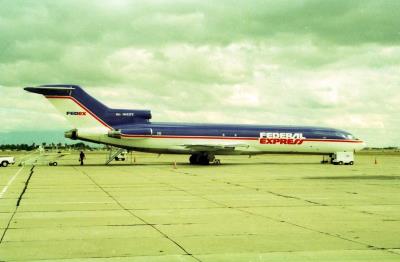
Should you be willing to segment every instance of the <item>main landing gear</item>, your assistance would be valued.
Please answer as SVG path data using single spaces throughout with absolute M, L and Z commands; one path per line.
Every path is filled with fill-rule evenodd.
M 204 153 L 199 153 L 195 154 L 192 154 L 189 159 L 190 164 L 195 165 L 209 165 L 210 163 L 211 162 L 216 164 L 220 164 L 220 160 L 219 159 L 215 159 L 215 156 L 210 154 Z

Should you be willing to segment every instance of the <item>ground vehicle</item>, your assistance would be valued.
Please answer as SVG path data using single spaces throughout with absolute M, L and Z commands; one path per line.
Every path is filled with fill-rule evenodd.
M 353 165 L 354 163 L 354 153 L 352 152 L 337 152 L 332 155 L 332 163 L 336 165 L 344 165 L 342 164 L 349 165 Z
M 13 157 L 7 156 L 1 157 L 0 155 L 0 166 L 5 167 L 6 167 L 10 164 L 14 164 L 15 162 L 15 158 Z

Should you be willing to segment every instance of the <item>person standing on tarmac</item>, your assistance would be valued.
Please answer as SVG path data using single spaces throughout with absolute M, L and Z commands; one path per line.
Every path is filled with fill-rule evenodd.
M 83 151 L 81 151 L 79 157 L 80 165 L 84 165 L 84 163 L 85 155 Z

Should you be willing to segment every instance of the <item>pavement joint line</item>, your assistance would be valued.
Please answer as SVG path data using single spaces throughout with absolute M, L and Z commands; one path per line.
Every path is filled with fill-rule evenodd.
M 285 194 L 278 193 L 271 191 L 265 191 L 276 196 L 292 199 L 303 201 L 305 201 L 305 202 L 320 206 L 327 206 L 326 204 L 320 203 L 313 201 L 305 199 L 298 197 L 287 195 L 283 195 Z M 250 188 L 252 187 L 247 187 Z
M 347 241 L 362 245 L 372 250 L 380 250 L 385 251 L 389 253 L 399 255 L 400 257 L 400 254 L 396 253 L 397 252 L 392 251 L 388 248 L 377 247 L 372 245 L 357 241 L 350 239 L 349 239 L 338 234 L 331 234 L 331 233 L 318 230 L 310 228 L 294 223 L 284 220 L 277 219 L 263 215 L 255 213 L 235 207 L 231 207 L 224 204 L 220 204 L 226 207 L 255 216 L 266 218 L 273 221 L 277 222 L 284 223 L 304 229 L 318 233 L 337 238 Z M 259 189 L 257 188 L 249 187 L 238 184 L 233 183 L 219 180 L 218 179 L 214 179 L 212 180 L 222 182 L 224 183 L 235 186 L 239 186 L 250 189 L 254 189 L 258 191 Z M 218 203 L 213 200 L 208 199 L 205 197 L 201 196 L 197 196 L 214 203 Z M 299 198 L 291 197 L 289 197 L 299 200 L 310 202 L 310 201 Z M 189 192 L 182 189 L 181 190 L 183 191 L 193 195 L 196 196 L 195 194 Z M 330 206 L 324 204 L 321 206 Z M 179 189 L 179 187 L 173 186 L 174 187 L 178 189 Z M 272 193 L 269 191 L 263 191 L 265 192 Z M 283 197 L 285 197 L 282 195 L 277 195 Z M 176 172 L 173 169 L 172 172 Z M 170 184 L 164 183 L 168 185 Z
M 130 210 L 126 208 L 115 198 L 107 191 L 100 185 L 89 175 L 84 171 L 77 169 L 79 168 L 73 167 L 75 170 L 81 173 L 86 176 L 100 189 L 108 196 L 112 199 L 124 210 L 130 214 L 134 217 L 140 220 L 146 224 L 147 225 L 151 227 L 159 233 L 164 237 L 169 240 L 179 248 L 187 255 L 200 262 L 201 262 L 201 260 L 190 253 L 181 245 L 176 241 L 170 237 L 165 233 L 155 226 L 137 215 Z
M 35 210 L 19 211 L 19 213 L 56 213 L 71 212 L 94 211 L 118 211 L 121 209 L 119 208 L 117 209 L 112 209 L 80 210 Z M 219 206 L 217 207 L 188 207 L 180 208 L 176 207 L 164 208 L 159 208 L 156 210 L 192 210 L 215 209 L 219 209 L 230 208 L 232 207 L 224 206 Z M 267 208 L 288 207 L 307 207 L 307 205 L 255 205 L 253 206 L 236 206 L 236 208 Z M 155 210 L 152 208 L 127 208 L 127 210 L 138 211 L 142 211 Z M 0 214 L 5 213 L 11 213 L 9 212 L 0 212 Z M 205 198 L 204 198 L 203 199 L 210 201 L 212 200 Z M 199 195 L 195 195 L 191 194 L 194 196 L 200 197 Z M 101 202 L 92 202 L 95 203 L 103 203 Z M 109 203 L 116 203 L 114 202 L 106 202 Z M 328 206 L 331 207 L 337 207 L 335 206 Z M 220 202 L 214 202 L 217 204 Z M 84 203 L 88 203 L 86 202 L 81 202 Z
M 3 196 L 7 191 L 9 187 L 15 179 L 20 173 L 24 168 L 24 166 L 22 166 L 9 180 L 5 187 L 4 187 L 0 193 L 0 199 L 4 197 Z
M 26 180 L 24 188 L 19 197 L 17 203 L 11 216 L 9 220 L 5 229 L 4 230 L 2 235 L 0 239 L 0 245 L 2 244 L 5 236 L 7 232 L 10 227 L 11 222 L 13 219 L 16 213 L 19 206 L 20 201 L 26 189 L 30 179 L 34 171 L 33 171 L 35 167 L 36 166 L 32 166 L 28 179 Z M 22 168 L 19 170 L 22 170 L 23 166 Z
M 382 215 L 373 213 L 371 212 L 367 212 L 356 210 L 351 209 L 344 205 L 330 205 L 309 200 L 298 197 L 287 195 L 282 194 L 267 190 L 265 190 L 244 185 L 227 181 L 216 179 L 215 178 L 210 180 L 224 183 L 229 185 L 242 187 L 245 188 L 254 190 L 259 191 L 267 192 L 276 196 L 298 200 L 318 206 L 334 207 L 338 207 L 338 208 L 347 210 L 352 212 L 366 214 L 378 217 L 387 217 Z M 198 195 L 195 195 L 187 191 L 181 189 L 177 187 L 172 186 L 172 187 L 182 191 L 209 201 L 222 207 L 232 208 L 222 204 L 206 198 Z M 169 170 L 170 172 L 188 175 L 197 176 L 198 176 L 198 174 L 187 172 L 189 171 L 183 171 L 177 170 L 171 169 L 173 170 Z M 155 181 L 153 179 L 141 176 L 142 177 L 153 182 Z M 170 184 L 165 183 L 163 184 L 171 186 Z M 155 168 L 162 170 L 161 168 L 157 167 Z M 209 209 L 212 207 L 208 207 L 204 209 Z M 244 207 L 235 207 L 238 208 L 246 208 Z M 129 173 L 128 169 L 126 172 Z M 273 207 L 277 207 L 275 206 L 270 206 Z
M 379 217 L 387 217 L 382 215 L 369 212 L 362 211 L 351 209 L 344 205 L 330 205 L 313 201 L 308 200 L 297 197 L 286 195 L 267 190 L 263 190 L 261 189 L 243 185 L 226 181 L 215 179 L 212 180 L 217 181 L 225 183 L 230 185 L 237 186 L 258 191 L 262 190 L 262 191 L 267 192 L 276 196 L 294 199 L 303 201 L 319 206 L 334 207 L 338 207 L 338 208 L 347 210 L 352 212 L 366 214 Z
M 231 208 L 222 203 L 220 203 L 216 201 L 205 197 L 201 195 L 195 194 L 193 193 L 178 187 L 164 182 L 163 184 L 168 185 L 172 187 L 180 190 L 181 191 L 193 196 L 198 197 L 205 200 L 218 205 L 219 207 L 216 208 Z M 212 209 L 215 207 L 207 207 L 203 209 Z
M 218 205 L 220 207 L 207 207 L 201 209 L 204 209 L 221 208 L 226 208 L 227 206 L 223 204 L 213 200 L 207 198 L 201 195 L 195 194 L 193 193 L 171 184 L 164 182 L 160 183 L 160 184 L 168 186 L 182 192 L 184 192 L 188 194 L 193 196 L 198 197 L 205 200 Z M 172 170 L 172 172 L 174 172 L 179 173 L 175 170 Z M 149 179 L 153 181 L 155 181 L 151 179 L 151 178 Z M 188 208 L 183 208 L 186 209 Z M 180 173 L 182 173 L 181 171 Z M 186 174 L 185 172 L 184 174 Z
M 23 196 L 24 195 L 29 184 L 31 178 L 34 172 L 34 167 L 36 166 L 32 166 L 31 171 L 30 169 L 30 173 L 27 180 L 26 179 L 24 187 L 19 197 L 16 205 L 17 207 L 19 206 Z
M 248 214 L 260 217 L 266 218 L 273 221 L 283 223 L 289 224 L 297 227 L 311 231 L 325 235 L 332 237 L 338 238 L 347 241 L 352 242 L 357 244 L 362 245 L 371 250 L 380 250 L 385 251 L 392 254 L 399 255 L 400 257 L 400 254 L 390 250 L 390 248 L 388 248 L 378 247 L 373 245 L 358 241 L 353 240 L 345 237 L 338 234 L 334 234 L 314 229 L 294 223 L 284 220 L 282 220 L 267 216 L 260 214 L 254 213 L 246 210 L 242 210 L 238 209 L 241 211 Z
M 183 189 L 174 185 L 169 184 L 169 183 L 164 182 L 160 184 L 162 184 L 173 188 L 186 193 L 193 196 L 198 197 L 209 202 L 213 203 L 218 205 L 220 207 L 206 207 L 201 209 L 207 209 L 222 208 L 226 208 L 230 209 L 231 207 L 225 205 L 225 204 L 217 202 L 217 201 L 207 198 L 201 195 L 195 194 L 186 190 Z M 178 172 L 175 170 L 170 170 L 173 172 Z M 153 181 L 155 181 L 151 179 L 151 178 L 149 179 Z M 181 171 L 180 173 L 182 173 Z M 185 172 L 184 174 L 186 174 Z M 195 176 L 197 176 L 196 174 Z
M 263 190 L 261 191 L 267 192 L 276 196 L 287 198 L 289 198 L 302 201 L 316 205 L 323 206 L 327 206 L 326 204 L 320 203 L 297 197 L 286 195 L 270 191 L 266 190 Z M 224 183 L 229 185 L 241 187 L 254 190 L 259 191 L 261 190 L 260 188 L 256 188 L 243 185 L 226 181 L 215 179 L 211 179 L 214 181 L 216 181 Z M 178 172 L 178 171 L 173 170 L 173 172 L 179 173 Z M 180 173 L 182 173 L 181 171 Z
M 237 233 L 235 234 L 219 234 L 207 235 L 208 236 L 219 237 L 234 236 L 232 237 L 239 236 L 267 236 L 269 235 L 250 233 Z M 2 242 L 9 243 L 39 243 L 37 242 L 45 243 L 49 241 L 49 239 L 34 239 L 30 240 L 10 240 L 4 241 Z M 69 241 L 80 240 L 94 240 L 97 238 L 95 237 L 84 238 L 80 237 L 75 238 L 51 239 L 52 243 L 59 242 Z M 106 240 L 121 239 L 131 239 L 133 238 L 131 237 L 106 237 L 101 239 Z M 133 239 L 152 239 L 155 237 L 149 236 L 143 236 L 139 237 L 134 237 Z M 206 235 L 198 234 L 191 234 L 190 237 L 201 237 Z M 382 248 L 376 248 L 373 250 L 385 250 Z M 284 252 L 292 252 L 294 251 L 287 250 Z M 180 254 L 183 255 L 191 255 L 189 254 Z M 305 251 L 307 250 L 302 250 Z
M 241 210 L 241 208 L 248 208 L 246 207 L 234 207 L 228 206 L 226 205 L 200 195 L 195 194 L 180 188 L 174 185 L 169 184 L 165 182 L 161 184 L 167 185 L 194 196 L 199 197 L 210 202 L 220 205 L 222 209 L 223 208 L 233 209 L 242 212 L 255 216 L 259 216 L 273 220 L 276 222 L 285 223 L 308 230 L 327 235 L 333 237 L 337 237 L 343 240 L 345 240 L 353 242 L 359 244 L 365 245 L 367 248 L 377 250 L 382 250 L 397 254 L 398 253 L 392 252 L 386 248 L 382 248 L 373 246 L 371 245 L 356 241 L 351 240 L 344 237 L 326 232 L 321 231 L 306 227 L 293 223 L 287 221 L 275 219 L 271 217 L 264 216 L 244 210 Z M 289 196 L 289 198 L 293 198 L 295 199 L 302 200 L 304 199 L 292 197 Z M 250 234 L 243 234 L 246 235 L 252 235 Z M 269 191 L 265 191 L 269 193 L 271 192 Z M 278 194 L 278 196 L 283 196 L 279 194 Z M 248 187 L 252 190 L 253 188 Z M 326 206 L 328 205 L 324 205 L 322 206 Z M 208 209 L 210 208 L 205 208 Z
M 205 197 L 200 195 L 198 195 L 182 189 L 176 186 L 168 184 L 169 183 L 164 183 L 164 184 L 180 190 L 187 193 L 193 195 L 191 196 L 196 196 L 208 201 L 219 205 L 223 208 L 235 209 L 239 210 L 239 208 L 245 208 L 243 207 L 234 207 L 228 206 L 222 203 L 220 203 L 216 201 Z M 221 181 L 217 179 L 212 179 L 213 181 L 222 182 L 231 185 L 238 186 L 259 191 L 259 189 L 257 188 L 248 187 L 238 184 L 230 183 L 232 182 Z M 304 201 L 309 202 L 308 200 L 304 200 L 300 198 L 291 197 L 291 196 L 286 197 L 286 196 L 269 191 L 264 191 L 281 197 L 289 198 L 293 198 L 297 200 L 301 200 Z M 314 202 L 310 202 L 314 204 L 320 204 L 315 202 Z
M 50 258 L 40 259 L 35 259 L 35 261 L 51 261 L 49 262 L 58 261 L 67 261 L 65 262 L 72 261 L 76 261 L 76 260 L 80 261 L 84 261 L 92 259 L 115 259 L 130 258 L 134 259 L 138 256 L 133 256 L 129 255 L 125 256 L 119 256 L 121 255 L 117 256 L 98 256 L 84 257 L 64 258 L 60 258 L 54 259 Z M 155 257 L 160 258 L 164 258 L 165 256 L 166 255 L 141 255 L 138 257 L 143 258 L 148 258 L 146 257 L 153 258 Z M 31 260 L 7 260 L 7 262 L 13 262 L 29 261 Z M 178 255 L 171 255 L 173 254 L 167 256 L 189 256 L 185 254 Z M 0 262 L 6 262 L 5 260 L 0 260 Z M 271 252 L 275 252 L 277 251 L 273 251 Z
M 353 239 L 348 239 L 340 235 L 337 235 L 326 232 L 316 230 L 292 223 L 288 221 L 277 220 L 273 218 L 264 216 L 243 210 L 239 210 L 241 209 L 237 207 L 230 207 L 225 205 L 226 208 L 232 208 L 242 212 L 244 212 L 252 215 L 259 216 L 273 220 L 277 222 L 286 223 L 299 227 L 319 233 L 327 235 L 333 237 L 339 238 L 343 240 L 350 241 L 365 246 L 369 249 L 376 250 L 380 250 L 385 251 L 398 255 L 397 253 L 392 251 L 387 248 L 383 248 L 377 247 L 360 242 L 352 240 Z M 225 183 L 236 186 L 241 186 L 246 187 L 246 186 L 229 182 L 221 181 L 217 179 L 212 179 L 212 181 L 224 182 Z M 188 174 L 198 176 L 195 174 L 191 174 L 187 172 L 183 172 L 175 170 L 168 170 L 175 173 Z M 210 200 L 202 196 L 199 196 L 181 189 L 179 190 L 181 190 L 195 196 L 197 196 L 212 202 L 215 202 L 212 200 Z M 344 209 L 346 207 L 342 205 L 332 205 L 333 206 L 339 207 Z M 253 189 L 257 191 L 259 191 L 260 190 L 255 188 L 249 187 L 246 188 Z M 330 207 L 331 205 L 321 204 L 320 206 L 328 206 Z M 351 209 L 348 211 L 359 212 L 361 211 L 351 210 Z M 304 199 L 298 198 L 298 200 L 306 201 Z M 284 197 L 283 195 L 279 195 L 279 196 Z M 170 186 L 172 186 L 166 183 L 164 183 Z M 313 204 L 317 204 L 315 201 Z M 180 188 L 175 186 L 175 188 Z M 296 199 L 295 197 L 292 198 Z
M 11 226 L 7 229 L 14 230 L 21 230 L 31 229 L 52 228 L 90 228 L 113 227 L 139 227 L 152 225 L 156 226 L 160 226 L 181 225 L 204 225 L 201 223 L 180 223 L 172 224 L 174 223 L 162 224 L 157 224 L 151 223 L 153 224 L 131 224 L 111 225 L 107 224 L 89 225 L 65 225 L 59 226 L 61 225 L 53 226 L 38 226 L 18 227 L 13 227 Z M 6 229 L 4 228 L 0 228 L 1 229 Z
M 317 230 L 293 223 L 285 220 L 281 220 L 270 217 L 263 215 L 257 214 L 249 211 L 243 210 L 240 211 L 250 214 L 267 218 L 273 220 L 277 222 L 285 223 L 305 229 L 313 231 L 319 233 L 334 237 L 349 241 L 355 243 L 360 244 L 365 246 L 369 249 L 379 250 L 383 250 L 393 254 L 400 255 L 394 252 L 389 250 L 388 248 L 384 248 L 378 247 L 368 244 L 350 239 L 349 239 L 338 234 L 330 234 L 332 233 Z M 360 213 L 365 213 L 361 211 L 359 211 L 354 211 Z M 231 207 L 234 209 L 241 210 L 237 208 L 233 207 Z M 344 207 L 340 207 L 347 210 L 349 210 Z M 325 206 L 330 206 L 328 205 L 322 205 Z M 353 211 L 355 210 L 350 210 Z
M 231 185 L 241 187 L 258 191 L 263 191 L 279 197 L 288 198 L 297 200 L 309 203 L 320 206 L 328 206 L 325 204 L 321 203 L 302 198 L 283 194 L 274 192 L 269 190 L 264 190 L 256 187 L 252 187 L 236 183 L 229 182 L 221 180 L 218 181 Z

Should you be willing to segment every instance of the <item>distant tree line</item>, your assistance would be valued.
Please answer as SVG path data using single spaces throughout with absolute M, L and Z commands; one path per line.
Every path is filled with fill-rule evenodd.
M 380 147 L 367 147 L 363 150 L 399 150 L 399 147 L 391 146 L 389 147 L 382 147 L 384 148 Z
M 80 142 L 73 144 L 66 144 L 58 143 L 59 144 L 52 143 L 47 144 L 45 142 L 41 144 L 41 145 L 44 149 L 49 150 L 80 150 L 90 150 L 94 148 L 89 145 L 82 142 Z M 3 150 L 22 151 L 30 151 L 38 149 L 40 145 L 36 144 L 34 143 L 32 144 L 1 144 L 0 146 L 0 150 L 5 151 Z

